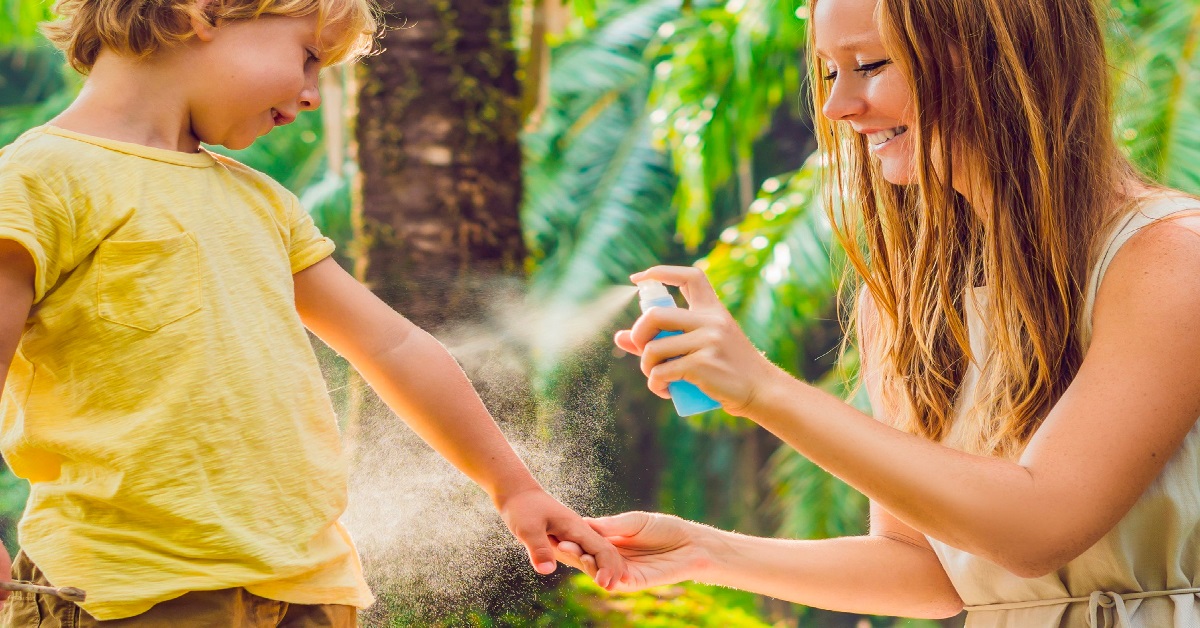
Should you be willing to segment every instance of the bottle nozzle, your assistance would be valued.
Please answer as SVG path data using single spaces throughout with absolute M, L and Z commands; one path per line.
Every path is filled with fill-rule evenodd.
M 652 307 L 675 307 L 676 303 L 664 285 L 660 282 L 656 280 L 645 280 L 637 282 L 639 298 L 639 304 L 643 312 Z
M 649 301 L 664 298 L 671 298 L 667 288 L 660 282 L 656 280 L 648 279 L 636 283 L 640 301 Z

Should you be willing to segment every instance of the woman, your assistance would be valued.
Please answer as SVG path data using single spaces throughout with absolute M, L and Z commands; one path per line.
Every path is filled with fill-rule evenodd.
M 593 520 L 593 527 L 618 543 L 634 571 L 626 590 L 694 578 L 838 611 L 943 618 L 967 609 L 969 626 L 1200 626 L 1200 427 L 1200 201 L 1143 183 L 1119 153 L 1112 138 L 1107 69 L 1099 17 L 1091 0 L 815 0 L 810 25 L 820 141 L 831 162 L 830 200 L 838 209 L 839 234 L 863 282 L 855 314 L 864 375 L 876 420 L 788 375 L 765 360 L 742 334 L 698 269 L 658 267 L 633 276 L 681 286 L 690 310 L 653 309 L 615 339 L 620 348 L 639 355 L 651 389 L 664 398 L 672 380 L 692 381 L 732 413 L 753 420 L 872 499 L 869 536 L 811 541 L 755 538 L 724 532 L 664 515 L 633 513 Z M 652 341 L 659 329 L 684 330 L 684 334 Z

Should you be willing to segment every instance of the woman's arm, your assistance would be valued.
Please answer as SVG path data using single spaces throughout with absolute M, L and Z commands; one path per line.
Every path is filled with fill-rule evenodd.
M 755 420 L 817 464 L 847 482 L 914 529 L 996 563 L 1020 576 L 1033 577 L 1055 570 L 1088 548 L 1119 521 L 1171 458 L 1200 413 L 1200 284 L 1194 271 L 1200 267 L 1200 219 L 1182 219 L 1149 227 L 1124 245 L 1109 270 L 1095 305 L 1093 341 L 1081 370 L 1017 462 L 965 454 L 878 423 L 831 396 L 795 380 L 763 359 L 740 333 L 698 269 L 654 268 L 643 276 L 684 286 L 694 310 L 653 309 L 617 342 L 627 349 L 642 354 L 651 389 L 666 397 L 666 382 L 685 378 L 725 404 L 727 409 Z M 688 333 L 650 342 L 657 329 L 679 329 Z
M 761 538 L 723 531 L 668 515 L 636 512 L 589 520 L 593 528 L 610 539 L 626 559 L 630 577 L 618 585 L 617 590 L 627 591 L 691 580 L 731 587 L 816 607 L 847 612 L 933 618 L 951 617 L 961 610 L 962 602 L 925 539 L 874 506 L 871 535 L 812 541 Z M 577 564 L 580 551 L 569 542 L 559 545 L 566 563 Z
M 869 536 L 814 540 L 765 539 L 709 529 L 700 542 L 713 559 L 697 575 L 696 580 L 750 591 L 810 606 L 844 612 L 924 618 L 943 618 L 953 616 L 962 611 L 963 603 L 926 539 L 876 506 L 872 504 L 872 530 Z
M 963 604 L 926 538 L 872 502 L 869 536 L 813 541 L 767 539 L 725 532 L 670 516 L 636 513 L 590 520 L 595 529 L 610 538 L 626 558 L 632 578 L 619 588 L 631 590 L 690 579 L 741 589 L 817 607 L 848 612 L 939 618 L 958 614 Z M 878 395 L 876 369 L 872 361 L 864 357 L 862 367 L 872 405 L 881 416 L 888 414 Z M 570 562 L 578 562 L 580 551 L 568 543 L 559 546 Z M 869 339 L 863 338 L 864 355 L 871 355 Z
M 546 494 L 510 446 L 456 361 L 436 339 L 404 318 L 340 268 L 333 260 L 328 258 L 294 275 L 296 306 L 305 326 L 350 362 L 385 403 L 439 453 L 488 492 L 513 534 L 528 546 L 532 564 L 540 573 L 550 573 L 556 568 L 552 541 L 548 536 L 576 542 L 596 558 L 601 572 L 594 574 L 599 585 L 607 587 L 624 572 L 621 556 L 576 514 Z

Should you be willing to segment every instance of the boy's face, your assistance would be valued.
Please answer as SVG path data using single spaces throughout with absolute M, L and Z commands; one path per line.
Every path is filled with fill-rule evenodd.
M 322 65 L 319 58 L 321 47 L 317 31 L 317 18 L 314 14 L 306 17 L 266 16 L 250 20 L 224 22 L 214 28 L 197 31 L 197 37 L 190 42 L 194 47 L 195 89 L 190 100 L 190 121 L 193 133 L 201 142 L 240 150 L 278 126 L 289 123 L 303 110 L 316 109 L 320 103 L 318 75 Z

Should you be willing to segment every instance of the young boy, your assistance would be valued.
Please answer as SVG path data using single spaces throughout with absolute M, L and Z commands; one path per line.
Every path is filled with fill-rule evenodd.
M 541 574 L 554 571 L 556 541 L 574 541 L 596 558 L 598 583 L 609 587 L 625 572 L 622 560 L 583 520 L 543 491 L 504 439 L 456 363 L 438 342 L 381 302 L 328 258 L 333 249 L 290 193 L 261 173 L 200 148 L 201 142 L 238 149 L 321 102 L 316 83 L 321 66 L 359 55 L 371 47 L 375 25 L 369 0 L 63 0 L 49 35 L 88 80 L 77 100 L 49 125 L 31 130 L 0 153 L 0 448 L 14 472 L 32 483 L 20 530 L 22 548 L 11 570 L 15 579 L 84 589 L 89 597 L 80 606 L 49 596 L 13 593 L 0 620 L 5 625 L 190 626 L 354 626 L 356 608 L 372 603 L 352 542 L 338 520 L 347 503 L 347 472 L 335 419 L 305 326 L 350 361 L 388 405 L 428 442 L 485 489 Z

